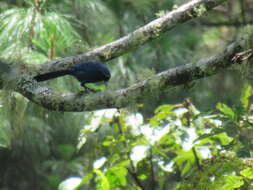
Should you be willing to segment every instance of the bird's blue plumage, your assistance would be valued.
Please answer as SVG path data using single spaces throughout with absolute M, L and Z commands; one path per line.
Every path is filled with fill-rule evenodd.
M 80 82 L 83 87 L 85 87 L 85 83 L 94 83 L 102 81 L 107 81 L 110 79 L 111 75 L 109 70 L 106 66 L 106 65 L 100 62 L 94 61 L 90 61 L 86 62 L 83 62 L 75 65 L 63 70 L 51 72 L 34 77 L 38 82 L 52 79 L 58 77 L 66 75 L 71 75 L 75 77 Z
M 86 62 L 78 64 L 75 65 L 70 68 L 69 67 L 70 75 L 71 75 L 78 79 L 80 82 L 89 83 L 89 82 L 93 83 L 101 81 L 108 81 L 110 78 L 110 72 L 108 68 L 103 64 L 99 62 L 91 61 L 90 62 Z

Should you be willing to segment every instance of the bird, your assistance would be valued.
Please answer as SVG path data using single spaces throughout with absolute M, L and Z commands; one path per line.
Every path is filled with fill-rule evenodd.
M 94 83 L 103 81 L 106 82 L 111 78 L 110 70 L 106 67 L 106 65 L 100 62 L 96 61 L 89 61 L 85 62 L 82 62 L 74 65 L 68 68 L 56 71 L 54 71 L 43 74 L 38 75 L 33 78 L 38 82 L 44 81 L 48 80 L 67 75 L 70 75 L 76 78 L 80 83 L 80 85 L 86 89 L 90 89 L 84 84 L 89 83 Z

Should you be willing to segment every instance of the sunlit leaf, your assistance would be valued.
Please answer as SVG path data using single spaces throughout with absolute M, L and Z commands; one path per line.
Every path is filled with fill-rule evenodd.
M 151 118 L 149 123 L 150 123 L 151 126 L 159 126 L 162 120 L 167 119 L 165 118 L 177 115 L 171 110 L 176 106 L 170 105 L 163 105 L 159 107 L 155 110 L 155 115 Z
M 131 145 L 133 146 L 140 145 L 149 145 L 150 143 L 145 136 L 143 136 L 138 138 L 134 141 L 133 141 Z
M 249 179 L 253 179 L 253 168 L 247 168 L 243 170 L 239 173 L 244 177 Z
M 170 105 L 166 104 L 167 105 L 158 106 L 160 107 L 156 108 L 155 113 L 158 113 L 164 111 L 170 111 L 176 107 L 174 105 Z
M 110 184 L 106 176 L 105 175 L 101 170 L 95 169 L 94 172 L 97 176 L 98 177 L 97 180 L 96 179 L 98 189 L 105 190 L 110 190 Z
M 244 184 L 243 177 L 239 176 L 226 176 L 225 179 L 225 184 L 222 188 L 222 190 L 235 190 L 233 189 L 238 188 L 240 187 Z
M 171 146 L 176 145 L 176 141 L 175 140 L 171 134 L 166 134 L 162 136 L 162 139 L 161 137 L 159 141 L 158 141 L 160 145 L 164 145 Z
M 211 137 L 218 134 L 222 133 L 226 130 L 219 128 L 218 128 L 214 130 L 210 133 L 205 134 L 201 135 L 196 139 L 193 141 L 196 142 L 206 138 Z
M 225 145 L 223 146 L 227 145 L 233 141 L 233 138 L 229 137 L 226 133 L 222 133 L 215 135 L 211 137 L 211 140 L 221 145 Z
M 233 108 L 231 108 L 225 104 L 219 103 L 218 103 L 216 107 L 216 108 L 226 116 L 229 117 L 229 118 L 234 120 L 236 115 L 234 111 L 231 109 Z
M 126 177 L 128 172 L 126 168 L 124 167 L 113 167 L 109 169 L 108 169 L 106 173 L 106 176 L 110 184 L 111 189 L 112 188 L 114 187 L 125 186 L 126 184 Z
M 115 138 L 111 136 L 107 136 L 106 138 L 102 143 L 103 146 L 110 146 L 117 140 L 113 139 Z
M 189 170 L 193 168 L 195 158 L 193 153 L 190 149 L 190 151 L 181 151 L 177 153 L 178 155 L 172 160 L 179 166 L 180 166 L 181 171 L 181 175 L 185 175 L 185 174 L 190 171 Z

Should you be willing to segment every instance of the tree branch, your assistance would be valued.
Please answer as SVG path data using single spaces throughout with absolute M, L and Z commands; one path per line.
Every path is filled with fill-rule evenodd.
M 136 103 L 141 103 L 145 96 L 150 96 L 151 93 L 155 94 L 162 91 L 169 86 L 175 86 L 187 83 L 194 80 L 213 75 L 223 69 L 231 66 L 238 60 L 240 64 L 240 57 L 237 59 L 232 59 L 239 53 L 248 48 L 249 42 L 249 38 L 245 39 L 241 39 L 227 46 L 222 52 L 208 58 L 202 59 L 197 62 L 176 67 L 177 68 L 170 69 L 148 78 L 127 88 L 110 92 L 105 92 L 86 94 L 76 94 L 72 93 L 66 94 L 59 94 L 51 90 L 47 87 L 42 87 L 28 75 L 22 75 L 17 80 L 16 91 L 20 93 L 32 101 L 48 109 L 58 111 L 88 111 L 107 108 L 120 108 L 128 106 L 131 102 Z
M 177 25 L 188 21 L 194 18 L 199 17 L 206 13 L 209 10 L 221 4 L 228 0 L 193 0 L 187 3 L 157 19 L 139 28 L 133 32 L 115 41 L 95 49 L 86 53 L 75 56 L 68 57 L 53 61 L 46 64 L 34 65 L 27 65 L 28 69 L 33 71 L 34 73 L 39 74 L 43 73 L 57 70 L 68 67 L 80 62 L 94 59 L 103 61 L 107 61 L 117 57 L 126 53 L 133 49 L 137 48 L 141 46 L 145 43 L 153 39 L 157 38 L 163 33 L 173 28 Z

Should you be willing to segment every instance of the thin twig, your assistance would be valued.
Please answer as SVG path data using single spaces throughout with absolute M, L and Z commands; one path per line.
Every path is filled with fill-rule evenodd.
M 192 150 L 195 158 L 196 164 L 199 170 L 202 170 L 202 167 L 199 160 L 195 147 L 193 147 Z

